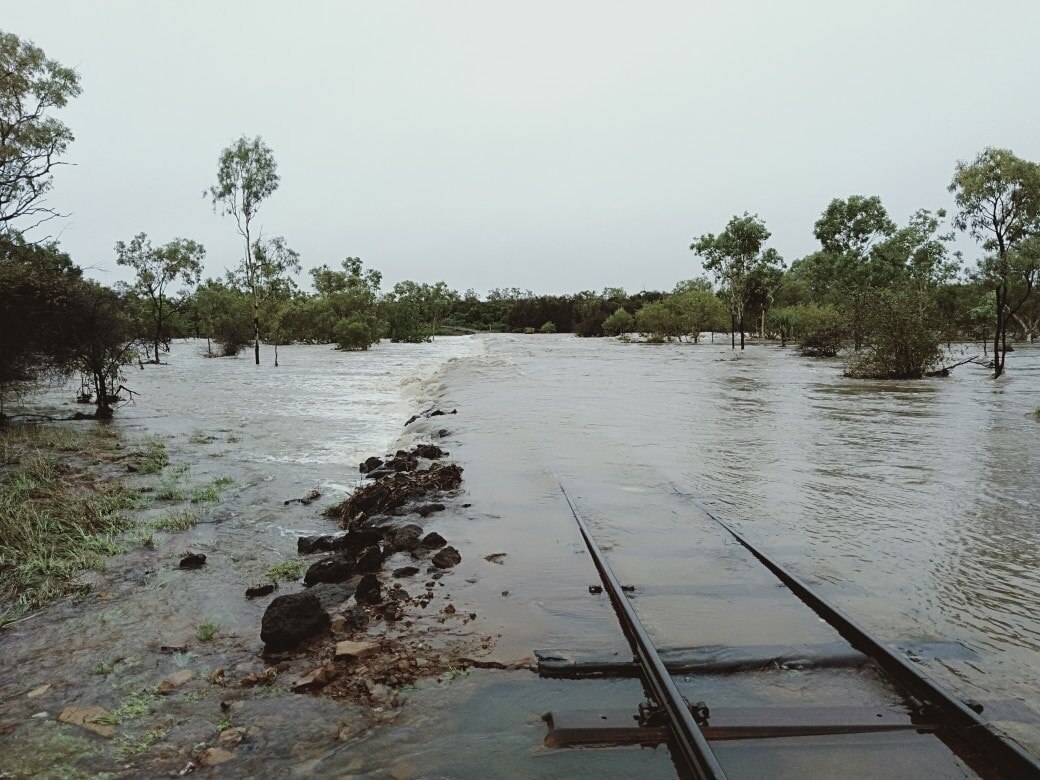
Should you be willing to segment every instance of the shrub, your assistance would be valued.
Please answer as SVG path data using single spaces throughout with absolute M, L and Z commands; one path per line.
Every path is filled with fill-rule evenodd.
M 379 338 L 374 328 L 358 318 L 342 319 L 335 325 L 334 332 L 338 349 L 348 351 L 361 351 L 368 350 L 371 345 L 378 342 Z
M 852 358 L 846 368 L 846 375 L 859 378 L 896 379 L 919 379 L 941 359 L 940 334 L 931 326 L 937 321 L 934 300 L 926 291 L 912 289 L 885 290 L 872 298 L 866 317 L 866 350 Z
M 540 327 L 539 331 L 544 334 L 556 333 L 557 331 L 556 324 L 552 321 L 547 321 Z
M 842 349 L 847 339 L 847 331 L 841 315 L 831 306 L 822 306 L 804 305 L 790 308 L 789 315 L 796 320 L 796 329 L 800 338 L 800 351 L 803 356 L 816 357 L 833 357 Z
M 602 328 L 605 333 L 616 336 L 633 331 L 634 325 L 634 316 L 622 307 L 620 307 L 603 322 Z

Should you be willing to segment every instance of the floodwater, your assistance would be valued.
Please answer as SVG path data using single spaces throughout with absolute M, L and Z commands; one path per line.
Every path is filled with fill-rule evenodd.
M 606 598 L 588 593 L 596 576 L 559 487 L 563 483 L 625 582 L 636 587 L 632 601 L 659 646 L 669 648 L 822 645 L 841 639 L 785 591 L 705 514 L 704 508 L 732 524 L 860 622 L 891 643 L 957 642 L 962 650 L 922 659 L 923 668 L 963 698 L 1040 702 L 1040 622 L 1032 611 L 1040 592 L 1037 468 L 1040 464 L 1040 348 L 1024 347 L 1009 357 L 1009 376 L 993 382 L 983 368 L 962 365 L 950 378 L 893 383 L 845 379 L 838 361 L 812 361 L 769 345 L 736 352 L 721 344 L 646 345 L 568 337 L 485 334 L 422 345 L 380 345 L 368 353 L 342 354 L 325 347 L 282 347 L 280 367 L 199 356 L 200 343 L 175 344 L 168 365 L 132 371 L 126 384 L 142 394 L 116 421 L 130 435 L 161 435 L 171 451 L 171 467 L 190 463 L 189 482 L 230 475 L 236 484 L 191 532 L 156 536 L 156 550 L 134 552 L 114 564 L 95 596 L 80 604 L 60 604 L 1 634 L 0 720 L 25 724 L 1 738 L 0 769 L 21 776 L 61 765 L 72 775 L 116 770 L 110 752 L 92 752 L 52 719 L 65 702 L 109 706 L 176 668 L 157 648 L 209 618 L 222 626 L 215 641 L 175 657 L 203 673 L 216 667 L 260 669 L 258 627 L 266 601 L 245 602 L 240 594 L 273 564 L 293 555 L 296 535 L 329 529 L 319 510 L 353 488 L 359 461 L 424 436 L 427 423 L 401 428 L 413 413 L 434 404 L 451 410 L 447 448 L 465 470 L 462 494 L 430 524 L 461 550 L 464 562 L 445 578 L 457 609 L 478 614 L 473 630 L 496 637 L 492 658 L 509 663 L 546 649 L 581 658 L 623 654 L 625 646 Z M 337 743 L 339 727 L 361 717 L 350 707 L 310 696 L 271 693 L 236 703 L 234 723 L 258 728 L 221 772 L 229 776 L 538 777 L 675 775 L 666 749 L 551 750 L 543 747 L 543 712 L 598 707 L 633 710 L 643 694 L 637 681 L 545 681 L 525 671 L 474 670 L 408 691 L 394 719 Z M 870 667 L 851 671 L 782 669 L 751 674 L 692 676 L 679 681 L 684 693 L 718 707 L 899 704 L 900 699 Z M 810 754 L 780 742 L 717 746 L 729 775 L 916 776 L 919 744 L 871 743 L 849 753 L 850 740 L 817 740 Z M 221 712 L 203 694 L 174 701 L 168 740 L 124 765 L 131 776 L 187 759 L 183 742 L 209 738 Z M 189 546 L 212 556 L 205 570 L 188 575 L 175 569 L 177 555 Z M 1040 726 L 1009 723 L 1001 725 L 1040 755 Z M 316 487 L 325 494 L 319 506 L 282 505 Z M 99 658 L 118 659 L 112 673 L 91 674 Z M 958 762 L 930 774 L 971 775 Z M 29 701 L 25 693 L 48 682 L 53 691 Z

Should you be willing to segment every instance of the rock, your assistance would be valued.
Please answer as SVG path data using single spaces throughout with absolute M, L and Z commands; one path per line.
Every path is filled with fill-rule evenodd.
M 234 727 L 225 730 L 220 733 L 218 740 L 221 747 L 228 748 L 233 748 L 242 742 L 246 734 L 246 729 L 243 727 Z
M 277 676 L 277 670 L 272 667 L 267 667 L 263 672 L 246 674 L 239 682 L 239 687 L 250 688 L 259 685 L 268 685 L 273 683 Z
M 201 567 L 206 563 L 207 557 L 205 554 L 189 552 L 180 559 L 179 568 L 184 569 L 197 569 Z
M 269 652 L 293 648 L 302 641 L 328 629 L 330 622 L 329 615 L 322 606 L 319 598 L 308 590 L 303 592 L 276 597 L 269 605 L 263 617 L 260 637 Z
M 355 586 L 350 583 L 320 583 L 313 586 L 309 591 L 317 596 L 323 608 L 327 610 L 338 606 L 344 603 L 354 594 Z
M 340 633 L 346 631 L 347 627 L 347 618 L 343 615 L 336 615 L 331 617 L 330 630 L 334 633 Z
M 225 763 L 234 759 L 234 754 L 220 747 L 210 747 L 202 751 L 197 758 L 199 765 L 206 767 L 210 767 Z
M 454 547 L 448 546 L 440 550 L 431 560 L 434 566 L 441 569 L 445 569 L 450 568 L 458 564 L 461 560 L 461 555 Z
M 188 669 L 184 669 L 173 673 L 164 678 L 159 684 L 156 691 L 159 695 L 166 695 L 179 688 L 195 677 L 195 671 Z
M 440 459 L 448 454 L 438 446 L 433 444 L 419 444 L 412 450 L 415 456 L 432 460 Z
M 355 593 L 355 599 L 358 604 L 373 604 L 381 602 L 381 585 L 379 579 L 373 574 L 369 573 L 364 575 L 357 585 Z
M 316 689 L 327 685 L 329 681 L 329 677 L 324 667 L 319 667 L 300 678 L 293 686 L 293 691 L 300 692 Z
M 368 458 L 362 463 L 359 466 L 359 471 L 363 474 L 368 473 L 383 466 L 385 462 L 381 459 L 373 456 Z
M 68 705 L 64 708 L 58 716 L 59 721 L 79 726 L 85 729 L 105 738 L 110 738 L 116 734 L 116 727 L 110 723 L 112 716 L 108 711 L 97 705 L 85 706 Z
M 422 517 L 427 517 L 431 514 L 437 512 L 445 511 L 446 507 L 443 503 L 431 503 L 417 507 L 416 512 Z
M 421 539 L 420 545 L 424 548 L 433 549 L 443 547 L 447 544 L 447 540 L 437 532 L 431 532 Z
M 360 660 L 371 656 L 378 652 L 381 646 L 377 643 L 371 642 L 340 641 L 336 644 L 335 655 L 336 659 L 349 659 Z
M 442 428 L 437 431 L 437 436 L 440 438 L 444 438 L 450 436 L 451 432 L 447 429 Z
M 34 699 L 44 695 L 51 690 L 51 686 L 50 682 L 34 689 L 26 694 L 27 698 Z
M 354 571 L 361 573 L 378 571 L 382 565 L 383 557 L 382 552 L 378 546 L 373 545 L 364 549 L 358 556 L 354 564 Z
M 496 564 L 503 565 L 503 560 L 507 554 L 505 553 L 496 553 L 485 556 L 485 560 Z
M 310 554 L 318 552 L 329 551 L 333 551 L 336 537 L 331 535 L 308 536 L 299 537 L 297 541 L 297 549 L 299 554 Z
M 360 550 L 366 547 L 379 544 L 383 539 L 383 531 L 371 529 L 369 530 L 359 530 L 351 531 L 341 536 L 335 538 L 334 545 L 334 549 L 339 550 Z
M 391 534 L 388 535 L 389 545 L 393 551 L 411 551 L 416 549 L 420 543 L 420 538 L 422 531 L 421 527 L 413 524 L 409 524 L 393 530 Z
M 394 577 L 409 577 L 413 576 L 419 572 L 419 568 L 412 566 L 406 566 L 394 570 L 392 573 Z
M 344 615 L 348 628 L 359 630 L 365 628 L 368 622 L 368 616 L 364 610 L 359 606 L 354 606 Z
M 276 583 L 268 583 L 260 585 L 252 586 L 245 591 L 245 597 L 248 599 L 252 599 L 269 595 L 271 593 L 278 587 Z
M 354 570 L 353 561 L 347 556 L 339 554 L 321 559 L 310 566 L 304 577 L 304 585 L 309 586 L 319 583 L 341 583 L 350 577 Z

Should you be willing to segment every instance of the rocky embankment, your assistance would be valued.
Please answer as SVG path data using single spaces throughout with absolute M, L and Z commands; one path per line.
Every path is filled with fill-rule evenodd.
M 449 454 L 437 444 L 429 442 L 382 457 L 371 457 L 359 466 L 364 482 L 344 501 L 325 510 L 324 516 L 339 523 L 341 532 L 298 538 L 298 554 L 316 557 L 304 573 L 301 591 L 275 596 L 265 611 L 260 632 L 265 658 L 271 665 L 269 675 L 293 671 L 299 675 L 292 689 L 382 705 L 395 704 L 395 690 L 418 679 L 436 677 L 471 666 L 496 665 L 478 660 L 493 644 L 495 638 L 457 630 L 478 616 L 457 611 L 446 589 L 445 575 L 461 562 L 461 554 L 439 532 L 423 528 L 427 521 L 448 508 L 462 482 L 462 467 L 447 460 Z M 268 596 L 275 588 L 267 583 L 247 591 L 248 597 Z M 443 415 L 432 409 L 424 417 Z

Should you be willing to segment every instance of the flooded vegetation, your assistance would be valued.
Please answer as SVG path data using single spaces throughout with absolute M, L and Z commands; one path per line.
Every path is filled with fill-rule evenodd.
M 0 30 L 0 705 L 0 777 L 468 777 L 680 776 L 785 777 L 952 777 L 1040 775 L 1040 553 L 1036 523 L 1040 486 L 1040 164 L 1003 146 L 980 146 L 974 115 L 925 127 L 900 104 L 897 119 L 836 96 L 823 123 L 792 101 L 848 90 L 785 75 L 767 93 L 786 121 L 734 124 L 757 100 L 742 86 L 737 111 L 689 81 L 740 80 L 720 55 L 688 68 L 678 48 L 641 76 L 657 47 L 588 33 L 585 13 L 561 39 L 567 58 L 533 57 L 526 34 L 459 56 L 484 35 L 460 34 L 441 8 L 411 44 L 395 16 L 392 40 L 346 43 L 384 13 L 300 33 L 247 12 L 207 52 L 205 78 L 181 57 L 173 79 L 144 67 L 141 31 L 176 27 L 147 23 L 120 34 L 120 14 L 98 14 L 70 41 L 56 60 L 25 35 Z M 71 102 L 96 150 L 79 229 L 51 196 L 75 137 L 64 111 Z M 806 129 L 827 126 L 848 105 L 853 126 L 916 127 L 927 142 L 900 162 L 893 138 L 863 137 L 838 151 Z M 763 26 L 786 55 L 805 52 L 815 78 L 856 75 Z M 541 293 L 513 286 L 474 291 L 488 268 L 515 284 L 542 267 Z M 747 52 L 763 10 L 718 26 L 747 35 Z M 92 78 L 116 80 L 115 103 L 92 103 Z M 964 82 L 958 92 L 996 101 L 995 117 L 1017 104 Z M 181 207 L 201 188 L 214 228 Z M 746 180 L 774 158 L 806 169 Z M 769 128 L 772 159 L 740 134 Z M 523 62 L 523 79 L 499 85 L 495 69 Z M 195 90 L 202 109 L 180 122 L 177 106 Z M 187 17 L 200 42 L 222 24 Z M 609 41 L 609 68 L 581 51 Z M 593 115 L 542 148 L 585 107 Z M 687 102 L 696 122 L 675 121 L 674 104 Z M 726 156 L 712 132 L 740 139 Z M 367 67 L 357 70 L 340 52 L 358 50 Z M 343 94 L 306 94 L 333 82 Z M 346 105 L 350 121 L 321 116 Z M 154 240 L 134 220 L 166 230 Z

